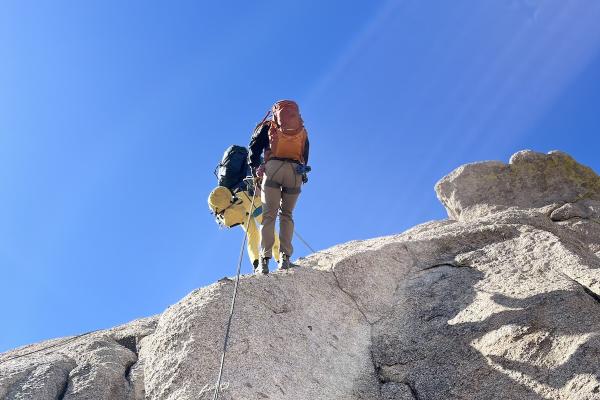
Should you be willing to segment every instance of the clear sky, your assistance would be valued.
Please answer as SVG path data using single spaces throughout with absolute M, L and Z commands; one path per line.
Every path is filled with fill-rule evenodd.
M 350 240 L 398 233 L 418 223 L 446 217 L 432 190 L 436 181 L 462 163 L 494 159 L 507 161 L 512 153 L 527 148 L 543 152 L 559 148 L 600 172 L 600 115 L 600 2 L 592 0 L 319 1 L 315 0 L 277 1 L 22 1 L 3 1 L 0 27 L 0 352 L 30 342 L 108 327 L 160 312 L 192 290 L 234 274 L 243 230 L 219 230 L 208 211 L 205 198 L 216 183 L 212 172 L 226 146 L 247 143 L 253 127 L 275 100 L 291 97 L 299 102 L 311 140 L 312 173 L 296 210 L 297 229 L 317 250 Z M 309 253 L 302 243 L 296 241 L 297 257 Z M 243 271 L 248 273 L 251 267 L 245 257 Z

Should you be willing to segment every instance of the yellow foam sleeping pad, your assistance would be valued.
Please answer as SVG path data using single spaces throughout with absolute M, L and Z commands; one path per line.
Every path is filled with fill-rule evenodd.
M 210 194 L 208 198 L 208 205 L 220 224 L 229 227 L 233 227 L 239 225 L 248 232 L 248 250 L 251 261 L 257 260 L 259 255 L 260 234 L 256 224 L 262 224 L 262 203 L 258 195 L 254 199 L 254 203 L 252 203 L 252 197 L 247 191 L 238 192 L 234 195 L 228 188 L 220 186 L 214 189 Z M 279 243 L 278 236 L 275 234 L 276 242 L 273 248 L 274 258 L 279 261 Z M 249 213 L 252 213 L 249 226 L 245 226 L 248 220 Z
M 209 207 L 216 217 L 219 222 L 225 226 L 230 227 L 243 224 L 247 218 L 245 207 L 244 208 L 243 200 L 233 194 L 227 187 L 219 186 L 211 192 L 208 198 L 208 203 Z

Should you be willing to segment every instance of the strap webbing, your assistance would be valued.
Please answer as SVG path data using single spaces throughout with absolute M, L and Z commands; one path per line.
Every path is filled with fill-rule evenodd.
M 272 180 L 267 180 L 264 182 L 264 186 L 267 187 L 279 189 L 284 193 L 289 194 L 298 194 L 302 191 L 300 187 L 294 188 L 284 187 L 280 184 Z
M 257 217 L 262 214 L 263 211 L 263 207 L 262 206 L 258 206 L 251 215 L 256 218 Z
M 290 194 L 298 194 L 301 192 L 301 188 L 299 187 L 295 188 L 291 188 L 283 187 L 282 190 L 283 193 Z

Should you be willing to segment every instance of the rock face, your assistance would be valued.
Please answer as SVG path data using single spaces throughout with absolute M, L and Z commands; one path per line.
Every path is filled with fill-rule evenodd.
M 589 168 L 579 164 L 567 154 L 555 150 L 547 155 L 526 150 L 517 153 L 512 156 L 508 165 L 495 161 L 483 162 L 465 165 L 460 167 L 438 182 L 436 189 L 439 198 L 446 208 L 451 219 L 462 221 L 474 219 L 502 210 L 513 208 L 526 209 L 578 202 L 587 199 L 595 201 L 597 211 L 600 198 L 600 178 Z
M 490 162 L 462 166 L 441 180 L 436 187 L 438 196 L 449 212 L 450 220 L 429 222 L 395 236 L 346 243 L 299 260 L 300 268 L 258 277 L 242 276 L 219 399 L 333 399 L 358 400 L 491 399 L 600 399 L 600 177 L 563 153 L 540 154 L 527 151 L 515 154 L 508 165 Z M 224 280 L 195 291 L 160 315 L 76 338 L 59 339 L 0 354 L 0 399 L 212 399 L 233 286 L 231 280 Z

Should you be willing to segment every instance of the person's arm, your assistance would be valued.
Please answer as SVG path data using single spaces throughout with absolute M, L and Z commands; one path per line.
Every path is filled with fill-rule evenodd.
M 309 153 L 309 140 L 307 135 L 304 147 L 304 155 L 303 153 L 304 163 L 306 165 L 308 165 Z
M 268 147 L 269 142 L 268 133 L 270 124 L 266 123 L 256 128 L 253 134 L 249 145 L 249 149 L 248 162 L 251 168 L 255 170 L 260 166 L 261 162 L 261 157 L 264 149 Z

